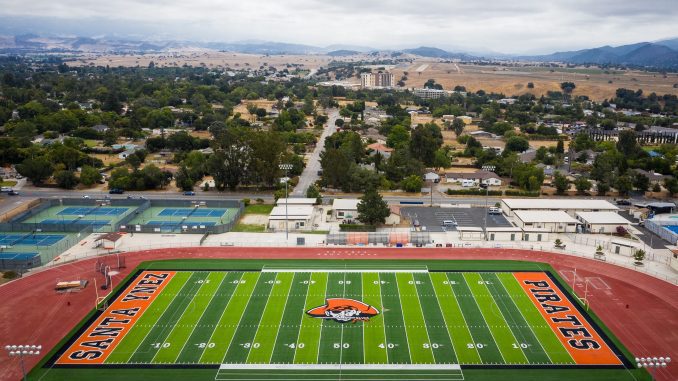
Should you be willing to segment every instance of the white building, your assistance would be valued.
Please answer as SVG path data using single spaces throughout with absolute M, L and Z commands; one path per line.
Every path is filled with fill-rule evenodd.
M 314 198 L 280 198 L 276 201 L 276 205 L 280 206 L 282 205 L 286 205 L 293 206 L 291 205 L 302 206 L 314 206 L 317 200 Z
M 268 227 L 274 231 L 295 230 L 313 230 L 313 221 L 315 208 L 313 206 L 303 205 L 283 205 L 274 207 L 271 212 L 268 219 Z
M 575 233 L 577 229 L 578 221 L 565 212 L 560 210 L 556 211 L 530 211 L 520 210 L 518 211 L 514 211 L 514 221 L 518 227 L 527 230 L 534 228 L 545 229 L 549 232 L 556 232 Z
M 617 213 L 613 212 L 576 212 L 576 219 L 580 221 L 583 226 L 583 231 L 587 233 L 615 233 L 618 226 L 621 226 L 628 230 L 631 222 L 626 219 Z
M 564 199 L 551 199 L 528 198 L 524 199 L 502 199 L 501 203 L 501 207 L 505 215 L 509 216 L 513 216 L 514 212 L 519 211 L 564 211 L 573 218 L 577 212 L 594 212 L 605 211 L 616 212 L 620 209 L 606 200 L 568 198 Z
M 332 207 L 333 211 L 333 215 L 335 219 L 340 221 L 345 220 L 350 220 L 357 219 L 358 215 L 357 206 L 360 201 L 359 199 L 334 199 Z
M 501 186 L 502 182 L 501 178 L 493 172 L 485 171 L 478 171 L 473 173 L 455 172 L 451 172 L 445 173 L 445 179 L 446 183 L 456 183 L 461 184 L 472 180 L 473 186 L 477 186 L 482 183 L 483 184 L 487 184 L 491 186 Z
M 444 90 L 435 89 L 427 88 L 416 88 L 413 90 L 413 94 L 418 97 L 425 99 L 437 99 L 448 96 L 448 93 Z
M 392 73 L 380 71 L 376 73 L 361 73 L 361 88 L 376 88 L 393 87 L 395 82 L 394 80 L 394 76 Z
M 518 241 L 522 240 L 522 229 L 518 227 L 487 227 L 487 239 L 490 241 Z

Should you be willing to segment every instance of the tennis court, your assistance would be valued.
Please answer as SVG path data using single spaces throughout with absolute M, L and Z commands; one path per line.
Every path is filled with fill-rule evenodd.
M 170 208 L 157 206 L 159 207 L 151 207 L 141 212 L 136 213 L 136 217 L 131 220 L 127 225 L 149 225 L 159 229 L 160 232 L 191 232 L 201 228 L 227 224 L 233 221 L 238 213 L 238 209 L 234 208 L 211 208 L 202 206 L 172 207 Z
M 162 216 L 170 216 L 181 217 L 185 216 L 206 217 L 210 217 L 219 218 L 229 211 L 228 209 L 216 208 L 166 208 L 157 215 Z
M 81 215 L 114 216 L 118 216 L 123 214 L 130 208 L 124 207 L 67 207 L 56 214 L 59 215 Z
M 42 224 L 65 225 L 91 226 L 97 231 L 113 231 L 116 223 L 133 212 L 137 208 L 128 206 L 118 207 L 99 205 L 56 205 L 45 209 L 34 215 L 19 221 L 24 224 Z
M 0 246 L 14 246 L 19 245 L 42 246 L 52 246 L 67 236 L 59 234 L 53 234 L 37 235 L 29 232 L 24 234 L 19 233 L 5 234 L 0 234 Z

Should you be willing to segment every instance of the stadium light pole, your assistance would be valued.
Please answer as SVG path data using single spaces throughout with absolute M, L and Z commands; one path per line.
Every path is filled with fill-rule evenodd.
M 286 198 L 285 205 L 285 224 L 286 240 L 286 244 L 289 237 L 289 233 L 288 224 L 289 224 L 288 217 L 288 181 L 289 183 L 288 172 L 293 168 L 293 164 L 279 164 L 280 169 L 285 171 L 285 200 Z
M 24 360 L 24 356 L 39 356 L 41 351 L 42 347 L 41 345 L 6 345 L 5 349 L 10 357 L 19 357 L 23 376 L 23 380 L 26 381 L 26 374 Z
M 489 183 L 487 182 L 483 184 L 481 178 L 480 183 L 480 187 L 485 188 L 486 192 L 485 202 L 484 225 L 483 233 L 484 235 L 485 241 L 488 241 L 487 230 L 487 219 L 488 209 L 489 187 Z M 484 165 L 481 170 L 488 172 L 494 172 L 497 166 L 491 165 Z
M 671 362 L 671 358 L 667 356 L 668 357 L 647 357 L 635 358 L 638 368 L 646 368 L 650 374 L 652 379 L 655 379 L 654 369 L 659 368 L 666 368 L 669 363 Z

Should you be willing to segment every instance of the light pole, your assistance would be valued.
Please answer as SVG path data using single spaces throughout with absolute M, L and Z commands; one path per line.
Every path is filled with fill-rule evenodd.
M 7 350 L 10 357 L 19 357 L 24 381 L 26 380 L 26 374 L 24 362 L 24 356 L 39 356 L 41 351 L 42 347 L 41 345 L 6 345 L 4 350 Z
M 285 200 L 286 198 L 285 205 L 285 223 L 286 241 L 287 243 L 289 233 L 288 224 L 289 223 L 288 218 L 288 184 L 289 180 L 288 175 L 288 171 L 292 169 L 294 165 L 290 164 L 279 164 L 280 169 L 285 171 Z
M 485 241 L 487 241 L 487 221 L 488 207 L 489 187 L 489 183 L 483 183 L 481 178 L 480 182 L 480 186 L 481 188 L 485 188 L 486 192 L 485 204 L 484 223 L 484 228 L 483 230 Z M 483 167 L 482 165 L 482 170 L 488 172 L 493 172 L 497 168 L 493 165 L 484 165 Z
M 647 357 L 635 358 L 638 368 L 643 368 L 643 367 L 647 368 L 653 380 L 655 379 L 654 374 L 654 368 L 666 368 L 667 364 L 671 362 L 671 358 L 667 356 L 668 357 Z

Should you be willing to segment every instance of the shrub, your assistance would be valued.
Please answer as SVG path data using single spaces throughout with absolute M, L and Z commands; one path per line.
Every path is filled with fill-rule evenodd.
M 340 224 L 340 231 L 355 232 L 372 232 L 376 231 L 376 227 L 373 225 L 350 224 Z
M 486 191 L 484 189 L 474 188 L 472 189 L 456 189 L 458 190 L 449 189 L 445 192 L 449 195 L 486 195 Z M 487 191 L 487 195 L 492 196 L 501 196 L 503 192 L 499 191 Z
M 616 233 L 620 236 L 626 236 L 628 233 L 627 229 L 622 226 L 617 226 L 616 229 Z
M 539 197 L 540 195 L 538 191 L 532 192 L 528 191 L 514 190 L 507 190 L 503 193 L 507 196 L 511 196 L 530 197 Z
M 12 270 L 4 272 L 3 277 L 5 279 L 14 279 L 18 277 L 18 273 L 15 271 Z
M 265 201 L 261 198 L 257 198 L 256 201 L 257 204 L 263 204 L 264 202 Z
M 245 206 L 249 206 L 250 205 L 250 201 L 252 201 L 248 198 L 244 198 L 243 200 L 242 198 L 242 201 Z

